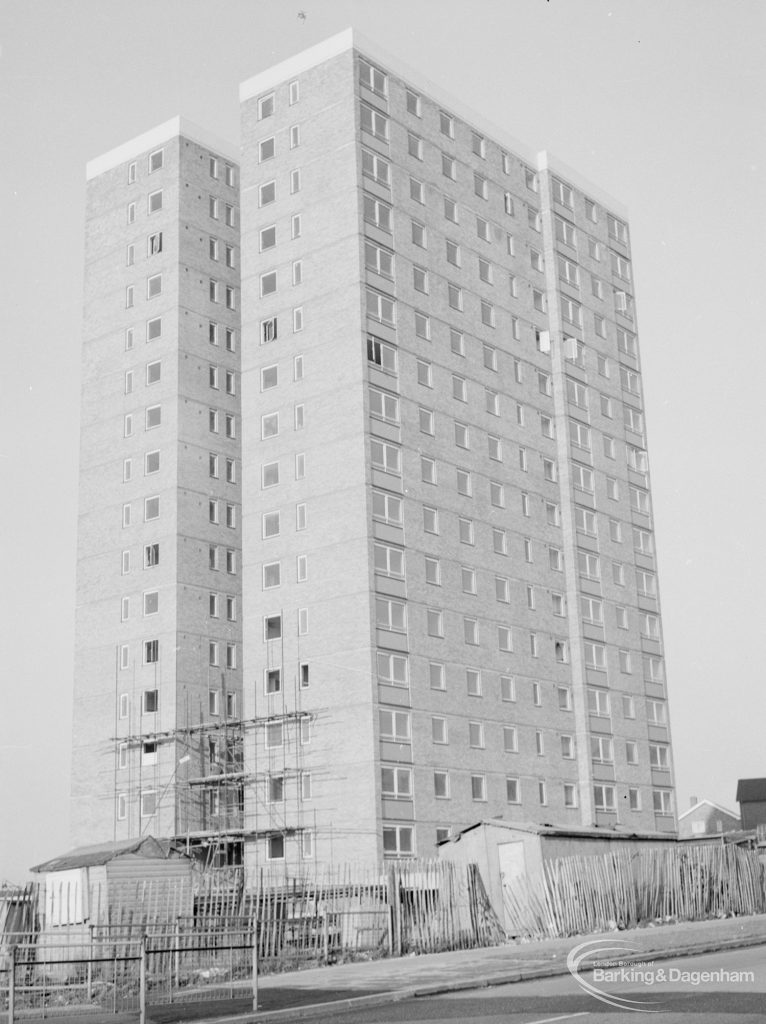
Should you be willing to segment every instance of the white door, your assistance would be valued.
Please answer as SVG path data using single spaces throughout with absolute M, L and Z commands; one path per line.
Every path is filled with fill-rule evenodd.
M 502 890 L 504 895 L 506 889 L 512 888 L 516 879 L 526 874 L 525 850 L 523 841 L 518 840 L 501 844 L 497 846 L 501 885 Z M 506 928 L 510 927 L 511 923 L 508 913 L 505 895 L 503 901 Z

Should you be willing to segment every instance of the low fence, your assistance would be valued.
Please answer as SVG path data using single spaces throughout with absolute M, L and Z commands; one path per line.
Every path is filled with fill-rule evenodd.
M 97 940 L 92 948 L 82 948 L 83 958 L 75 958 L 77 949 L 70 945 L 26 943 L 13 946 L 0 973 L 0 1010 L 6 1010 L 9 1023 L 61 1016 L 93 1016 L 94 1021 L 103 1020 L 106 1015 L 131 1013 L 143 1022 L 150 1007 L 184 1003 L 201 1003 L 240 998 L 251 1008 L 257 998 L 257 971 L 251 934 L 230 932 L 207 936 L 204 944 L 174 932 L 147 934 L 139 940 L 115 933 Z
M 544 861 L 541 872 L 514 879 L 503 887 L 508 936 L 530 939 L 561 937 L 634 927 L 656 920 L 688 921 L 766 912 L 764 873 L 757 851 L 732 845 L 717 844 L 611 853 L 603 856 L 576 856 Z

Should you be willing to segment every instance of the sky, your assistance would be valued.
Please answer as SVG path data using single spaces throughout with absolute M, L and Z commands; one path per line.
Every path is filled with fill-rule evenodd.
M 350 25 L 529 147 L 546 149 L 629 207 L 679 810 L 695 795 L 734 809 L 737 778 L 766 775 L 764 672 L 757 655 L 764 640 L 763 594 L 766 564 L 762 542 L 765 460 L 755 449 L 766 433 L 763 283 L 766 229 L 766 62 L 763 58 L 766 6 L 759 0 L 321 0 L 10 0 L 0 6 L 0 216 L 3 361 L 0 375 L 0 542 L 6 583 L 0 592 L 0 880 L 23 881 L 29 866 L 68 849 L 68 803 L 75 580 L 85 162 L 179 113 L 238 144 L 238 83 Z

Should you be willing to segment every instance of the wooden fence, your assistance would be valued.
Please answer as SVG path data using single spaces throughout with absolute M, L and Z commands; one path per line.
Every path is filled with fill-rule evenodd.
M 541 872 L 511 880 L 503 889 L 508 936 L 529 939 L 559 937 L 635 927 L 655 920 L 687 921 L 766 912 L 765 874 L 756 850 L 717 844 L 611 853 L 603 856 L 575 856 L 544 861 Z
M 0 935 L 0 948 L 24 941 L 68 947 L 72 958 L 92 959 L 99 949 L 109 949 L 109 956 L 120 954 L 144 933 L 174 935 L 201 948 L 213 948 L 228 931 L 248 935 L 256 943 L 264 969 L 283 970 L 299 961 L 330 962 L 365 955 L 381 956 L 475 947 L 503 942 L 504 931 L 492 909 L 477 868 L 433 859 L 394 862 L 383 867 L 346 865 L 298 879 L 263 871 L 246 880 L 242 867 L 194 872 L 192 882 L 176 878 L 95 886 L 84 901 L 80 893 L 56 892 L 56 907 L 73 908 L 70 923 L 46 922 L 36 886 L 33 895 L 39 910 L 36 925 L 29 922 L 25 935 Z

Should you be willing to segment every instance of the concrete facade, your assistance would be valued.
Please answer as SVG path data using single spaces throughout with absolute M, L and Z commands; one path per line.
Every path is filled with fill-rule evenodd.
M 435 841 L 483 816 L 674 832 L 673 784 L 628 230 L 622 210 L 556 171 L 547 156 L 521 155 L 375 56 L 374 49 L 346 33 L 242 85 L 243 262 L 244 582 L 248 625 L 245 632 L 246 704 L 258 720 L 282 716 L 274 748 L 259 726 L 249 749 L 259 779 L 246 801 L 246 826 L 254 834 L 249 864 L 301 865 L 433 853 Z
M 72 804 L 74 842 L 129 838 L 150 832 L 167 836 L 198 833 L 240 814 L 238 806 L 220 812 L 215 797 L 186 785 L 188 778 L 211 772 L 216 725 L 241 715 L 240 535 L 239 280 L 238 169 L 230 158 L 210 148 L 204 133 L 175 120 L 89 164 L 87 204 Z M 198 730 L 205 722 L 213 726 L 213 740 Z
M 480 817 L 674 832 L 673 778 L 628 225 L 620 206 L 545 154 L 534 155 L 348 31 L 242 84 L 241 341 L 233 353 L 211 345 L 210 321 L 236 329 L 237 311 L 210 304 L 209 278 L 238 287 L 237 271 L 211 263 L 210 237 L 237 248 L 238 232 L 210 219 L 210 197 L 225 205 L 236 192 L 207 174 L 212 148 L 179 129 L 166 139 L 167 163 L 153 175 L 174 198 L 162 211 L 176 248 L 145 258 L 150 147 L 124 147 L 98 162 L 89 187 L 74 806 L 78 840 L 92 826 L 120 837 L 144 826 L 138 813 L 145 782 L 140 745 L 152 731 L 164 733 L 149 783 L 163 798 L 150 831 L 159 835 L 210 834 L 217 826 L 204 811 L 208 768 L 198 727 L 210 725 L 210 642 L 237 644 L 237 669 L 225 674 L 244 743 L 244 836 L 248 866 L 302 872 L 335 863 L 434 854 L 437 843 Z M 150 494 L 143 473 L 146 404 L 137 352 L 155 307 L 163 315 L 162 423 L 155 435 L 172 445 Z M 120 576 L 122 550 L 137 559 L 156 531 L 144 522 L 121 528 L 123 507 L 161 497 L 163 559 L 151 572 L 163 585 L 151 635 L 160 638 L 160 666 L 140 663 L 149 623 L 132 610 L 150 585 L 142 565 Z M 125 267 L 125 246 L 134 243 L 141 259 L 164 260 L 162 301 L 146 299 L 144 267 Z M 242 467 L 233 484 L 209 476 L 211 453 L 236 460 L 242 437 Z M 210 438 L 210 409 L 239 416 L 236 439 Z M 136 703 L 155 675 L 162 681 L 159 711 L 146 723 Z M 236 622 L 210 616 L 210 593 L 240 598 Z M 210 389 L 212 364 L 241 375 L 234 396 Z M 213 569 L 215 547 L 234 551 L 236 574 Z M 137 751 L 123 776 L 113 736 Z M 130 794 L 130 825 L 113 811 L 120 793 Z M 142 220 L 126 226 L 125 208 L 135 191 Z M 135 307 L 125 310 L 125 288 L 135 280 Z M 137 420 L 133 438 L 123 438 L 125 414 Z M 137 375 L 133 393 L 121 392 L 129 368 Z M 220 525 L 209 522 L 210 501 L 219 501 Z M 124 459 L 134 459 L 133 480 L 123 483 Z M 99 766 L 98 799 L 85 800 Z M 130 597 L 128 621 L 120 622 L 121 597 Z M 225 528 L 225 507 L 234 508 L 235 529 Z

